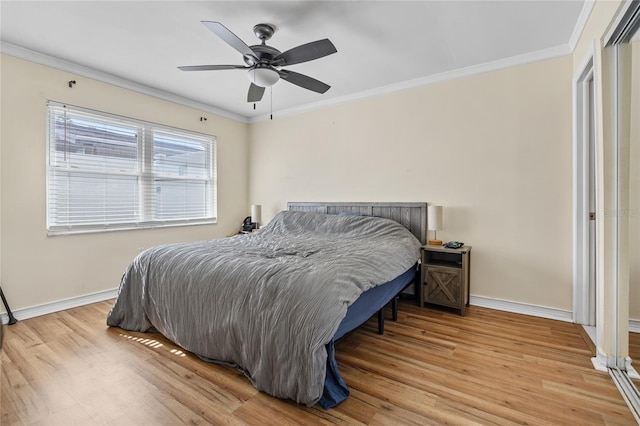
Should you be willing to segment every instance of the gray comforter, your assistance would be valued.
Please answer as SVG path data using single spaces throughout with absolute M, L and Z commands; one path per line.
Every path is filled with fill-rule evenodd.
M 387 219 L 286 211 L 277 214 L 269 224 L 256 233 L 215 240 L 160 246 L 146 250 L 136 257 L 123 276 L 117 299 L 107 318 L 107 325 L 141 332 L 156 330 L 185 349 L 205 358 L 232 364 L 242 369 L 257 389 L 278 397 L 287 398 L 311 406 L 322 397 L 327 357 L 325 346 L 333 337 L 349 306 L 366 290 L 391 280 L 411 267 L 419 257 L 420 242 L 400 224 Z

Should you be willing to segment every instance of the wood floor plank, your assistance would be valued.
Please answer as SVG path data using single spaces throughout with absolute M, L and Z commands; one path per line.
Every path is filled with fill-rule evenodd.
M 629 354 L 632 360 L 632 365 L 636 371 L 636 372 L 640 373 L 640 333 L 629 333 Z M 633 379 L 632 381 L 639 390 L 640 388 L 640 379 Z
M 231 367 L 205 362 L 177 346 L 158 333 L 139 333 L 106 327 L 105 318 L 114 301 L 106 301 L 22 321 L 5 328 L 4 345 L 0 355 L 0 424 L 5 425 L 155 425 L 194 424 L 268 425 L 331 424 L 349 425 L 532 424 L 636 425 L 625 403 L 607 374 L 592 369 L 590 351 L 576 326 L 572 324 L 471 306 L 465 318 L 445 310 L 420 308 L 406 301 L 401 302 L 398 322 L 387 321 L 384 335 L 380 336 L 374 319 L 336 344 L 338 366 L 350 390 L 350 398 L 331 410 L 303 406 L 258 392 L 241 372 Z

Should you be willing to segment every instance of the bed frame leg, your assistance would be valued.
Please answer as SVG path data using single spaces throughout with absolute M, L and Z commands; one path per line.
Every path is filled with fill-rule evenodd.
M 378 334 L 382 335 L 383 333 L 384 335 L 384 307 L 377 312 L 378 320 Z
M 393 321 L 397 321 L 398 317 L 398 306 L 399 296 L 397 296 L 393 298 L 392 303 L 392 319 Z

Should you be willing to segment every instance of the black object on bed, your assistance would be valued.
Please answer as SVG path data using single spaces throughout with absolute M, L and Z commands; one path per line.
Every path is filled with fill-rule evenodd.
M 136 331 L 157 331 L 185 349 L 205 359 L 233 365 L 242 370 L 256 388 L 272 395 L 308 405 L 319 403 L 326 408 L 334 406 L 348 396 L 348 389 L 339 374 L 333 351 L 334 340 L 361 324 L 378 311 L 412 280 L 421 242 L 404 227 L 392 220 L 370 217 L 349 217 L 312 213 L 288 211 L 277 214 L 268 225 L 256 233 L 215 240 L 160 246 L 144 251 L 129 265 L 121 282 L 118 297 L 107 319 L 108 325 Z

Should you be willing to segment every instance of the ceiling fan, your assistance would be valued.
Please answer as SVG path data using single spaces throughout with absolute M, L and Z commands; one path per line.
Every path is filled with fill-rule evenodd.
M 330 40 L 326 39 L 319 40 L 298 46 L 283 52 L 265 44 L 275 32 L 275 27 L 270 24 L 261 23 L 254 26 L 253 30 L 257 38 L 261 40 L 261 44 L 249 46 L 232 32 L 219 22 L 207 21 L 201 21 L 207 28 L 236 50 L 242 54 L 245 65 L 208 65 L 180 66 L 179 69 L 185 71 L 201 71 L 239 69 L 248 70 L 248 77 L 251 83 L 248 91 L 247 102 L 257 102 L 261 100 L 266 87 L 273 86 L 280 78 L 301 87 L 321 94 L 326 92 L 330 86 L 318 80 L 302 74 L 287 70 L 281 69 L 281 67 L 310 61 L 338 52 Z

